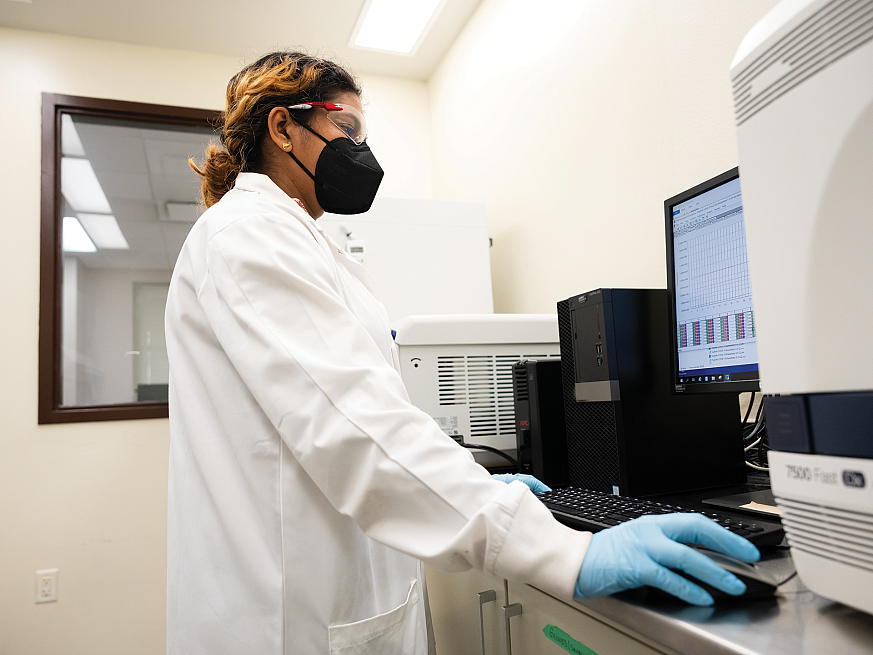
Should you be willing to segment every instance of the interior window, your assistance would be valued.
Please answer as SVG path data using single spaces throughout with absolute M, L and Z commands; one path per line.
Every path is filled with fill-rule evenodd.
M 44 160 L 41 312 L 40 323 L 40 423 L 167 416 L 169 371 L 164 333 L 164 309 L 172 270 L 186 236 L 203 209 L 199 176 L 187 165 L 190 157 L 200 158 L 210 140 L 216 138 L 212 126 L 217 112 L 44 94 L 43 158 L 52 157 L 47 166 Z

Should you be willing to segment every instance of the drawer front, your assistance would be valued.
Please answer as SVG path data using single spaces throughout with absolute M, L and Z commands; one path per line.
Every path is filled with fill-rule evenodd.
M 481 604 L 486 655 L 497 655 L 502 652 L 503 646 L 501 633 L 500 608 L 506 604 L 505 583 L 503 579 L 488 576 L 473 570 L 462 573 L 443 573 L 425 564 L 425 575 L 436 646 L 437 655 L 482 655 L 482 635 L 480 631 L 480 593 L 494 590 L 494 601 L 487 600 Z
M 522 613 L 509 619 L 511 639 L 511 655 L 565 655 L 569 652 L 575 655 L 664 655 L 664 651 L 658 650 L 530 586 L 509 582 L 508 587 L 509 604 L 521 604 Z

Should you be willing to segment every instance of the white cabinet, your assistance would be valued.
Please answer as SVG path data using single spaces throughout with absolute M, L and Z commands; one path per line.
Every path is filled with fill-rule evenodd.
M 436 643 L 437 655 L 483 655 L 483 635 L 484 639 L 484 655 L 579 655 L 669 655 L 670 651 L 647 641 L 644 636 L 628 634 L 586 612 L 584 608 L 562 602 L 530 586 L 491 577 L 475 571 L 453 574 L 442 573 L 426 565 L 425 572 Z M 509 649 L 506 643 L 506 625 L 509 629 Z
M 480 606 L 484 636 L 485 655 L 502 654 L 503 644 L 501 633 L 501 608 L 507 604 L 505 580 L 472 571 L 461 573 L 444 573 L 425 565 L 425 575 L 436 644 L 437 655 L 482 655 L 483 635 L 480 631 Z
M 377 197 L 369 211 L 364 214 L 341 216 L 327 213 L 318 220 L 319 226 L 343 248 L 362 248 L 363 263 L 372 277 L 392 322 L 409 315 L 452 314 L 493 314 L 493 300 L 489 241 L 484 204 L 418 199 L 385 198 Z M 348 239 L 357 242 L 349 246 Z
M 569 653 L 581 655 L 663 655 L 664 651 L 653 647 L 587 614 L 580 608 L 569 605 L 527 585 L 508 582 L 508 597 L 510 613 L 521 610 L 520 614 L 510 617 L 511 655 L 565 655 Z M 502 650 L 495 653 L 505 654 Z

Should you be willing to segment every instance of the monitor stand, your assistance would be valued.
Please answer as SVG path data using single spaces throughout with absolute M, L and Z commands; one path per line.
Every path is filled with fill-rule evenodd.
M 700 501 L 705 505 L 729 509 L 735 511 L 773 518 L 778 518 L 780 513 L 771 490 L 766 489 L 720 497 L 704 499 Z

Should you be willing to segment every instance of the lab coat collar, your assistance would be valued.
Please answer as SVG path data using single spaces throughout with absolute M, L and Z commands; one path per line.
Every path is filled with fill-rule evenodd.
M 252 172 L 242 172 L 237 177 L 234 189 L 262 194 L 281 208 L 286 209 L 298 218 L 305 218 L 313 220 L 309 214 L 304 210 L 266 175 Z
M 243 172 L 238 175 L 233 189 L 262 194 L 271 202 L 290 213 L 308 226 L 310 230 L 318 233 L 326 243 L 329 250 L 335 253 L 348 270 L 358 278 L 371 293 L 376 294 L 375 283 L 367 270 L 339 246 L 322 228 L 317 222 L 290 197 L 268 176 L 263 174 L 250 172 Z

